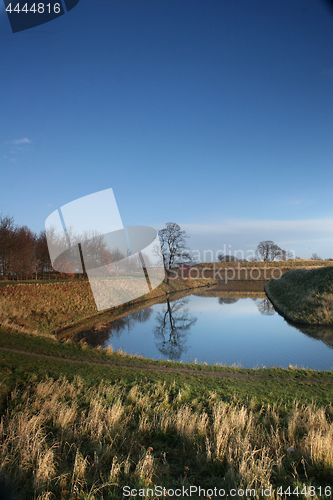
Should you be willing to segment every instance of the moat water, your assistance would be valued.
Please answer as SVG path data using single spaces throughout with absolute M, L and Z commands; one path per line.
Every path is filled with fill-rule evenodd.
M 291 325 L 276 312 L 267 298 L 236 297 L 210 290 L 207 297 L 203 291 L 200 295 L 192 294 L 172 301 L 172 296 L 164 303 L 160 303 L 132 313 L 130 307 L 126 316 L 106 324 L 98 324 L 94 327 L 77 333 L 77 340 L 84 339 L 89 345 L 107 347 L 110 343 L 115 351 L 119 349 L 128 353 L 155 359 L 169 359 L 177 361 L 232 365 L 246 367 L 277 366 L 286 367 L 290 365 L 318 370 L 331 370 L 333 366 L 333 327 L 308 327 Z

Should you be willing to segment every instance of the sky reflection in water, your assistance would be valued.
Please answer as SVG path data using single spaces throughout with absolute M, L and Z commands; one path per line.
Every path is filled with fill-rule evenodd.
M 209 297 L 192 295 L 177 300 L 155 305 L 117 320 L 101 328 L 97 326 L 93 329 L 76 334 L 79 341 L 82 337 L 92 346 L 112 344 L 115 350 L 121 349 L 132 354 L 141 354 L 145 357 L 157 359 L 171 359 L 184 362 L 193 361 L 231 365 L 235 364 L 246 367 L 267 366 L 279 366 L 286 367 L 290 364 L 319 370 L 330 370 L 333 366 L 333 328 L 325 327 L 301 327 L 302 331 L 286 322 L 282 317 L 275 312 L 268 299 Z

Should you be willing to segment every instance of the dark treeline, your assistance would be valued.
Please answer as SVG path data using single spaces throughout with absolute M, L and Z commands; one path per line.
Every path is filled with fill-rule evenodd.
M 52 271 L 47 244 L 45 231 L 41 231 L 39 235 L 31 231 L 28 227 L 15 225 L 13 217 L 0 215 L 0 279 L 6 280 L 11 279 L 23 279 L 43 277 L 45 273 L 49 273 Z

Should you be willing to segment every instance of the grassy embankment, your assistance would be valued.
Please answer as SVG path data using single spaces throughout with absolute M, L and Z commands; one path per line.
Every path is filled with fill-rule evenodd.
M 69 281 L 60 283 L 32 284 L 19 284 L 15 286 L 8 286 L 0 288 L 0 326 L 31 333 L 42 334 L 48 334 L 67 325 L 73 324 L 83 319 L 104 314 L 97 312 L 90 286 L 88 282 Z M 137 304 L 162 297 L 168 293 L 216 284 L 216 280 L 210 279 L 191 280 L 187 279 L 170 280 L 169 285 L 164 282 L 143 297 L 137 299 L 131 302 Z M 110 318 L 118 316 L 128 305 L 116 308 L 109 314 Z
M 264 292 L 264 286 L 266 282 L 272 279 L 279 279 L 282 275 L 290 270 L 302 267 L 306 265 L 316 267 L 328 265 L 332 265 L 333 262 L 319 261 L 290 260 L 288 261 L 259 262 L 229 262 L 207 263 L 197 265 L 191 272 L 193 277 L 197 274 L 200 276 L 217 278 L 219 290 L 241 292 L 239 291 L 250 292 Z
M 290 321 L 301 324 L 317 324 L 328 325 L 333 324 L 333 267 L 324 267 L 315 269 L 295 269 L 291 270 L 282 276 L 280 280 L 271 281 L 266 284 L 265 289 L 267 295 L 277 310 Z

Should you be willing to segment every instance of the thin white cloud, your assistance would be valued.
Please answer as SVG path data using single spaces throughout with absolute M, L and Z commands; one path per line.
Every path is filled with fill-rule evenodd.
M 323 258 L 333 257 L 333 216 L 321 219 L 287 220 L 228 219 L 218 224 L 189 224 L 178 222 L 181 228 L 189 237 L 187 244 L 193 252 L 200 252 L 200 260 L 205 261 L 210 261 L 214 259 L 208 256 L 210 251 L 216 256 L 219 250 L 226 254 L 235 255 L 235 251 L 245 251 L 245 258 L 249 256 L 246 252 L 254 252 L 259 242 L 265 240 L 272 240 L 282 248 L 293 251 L 302 258 L 310 258 L 312 252 L 316 252 Z M 150 224 L 157 229 L 161 229 L 164 224 Z M 208 257 L 203 256 L 206 250 Z
M 272 240 L 283 248 L 293 251 L 303 258 L 309 258 L 312 252 L 316 252 L 324 258 L 332 257 L 333 233 L 333 218 L 324 219 L 288 220 L 251 220 L 231 219 L 219 224 L 179 224 L 190 238 L 187 242 L 191 248 L 202 252 L 209 249 L 216 253 L 219 248 L 225 254 L 229 253 L 233 256 L 235 251 L 253 252 L 261 240 Z M 208 260 L 201 256 L 201 260 Z
M 327 232 L 333 235 L 333 218 L 328 219 L 291 220 L 241 220 L 237 219 L 233 220 L 228 220 L 221 224 L 181 224 L 181 228 L 187 232 L 193 234 L 238 234 L 242 232 L 257 231 L 291 232 L 293 233 L 302 231 L 307 232 Z
M 27 138 L 23 138 L 19 139 L 16 139 L 11 141 L 10 140 L 11 144 L 15 145 L 26 144 L 30 144 L 31 142 L 32 141 Z

